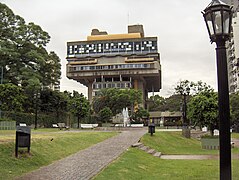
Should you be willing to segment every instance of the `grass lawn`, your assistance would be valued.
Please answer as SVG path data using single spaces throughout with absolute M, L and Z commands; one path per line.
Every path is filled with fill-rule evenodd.
M 31 129 L 31 139 L 35 139 L 44 138 L 51 136 L 52 133 L 62 133 L 66 132 L 64 130 L 60 130 L 57 128 L 37 128 L 39 129 L 34 130 L 36 129 Z M 7 142 L 11 142 L 15 141 L 16 131 L 17 130 L 0 130 L 0 144 Z
M 98 180 L 112 179 L 117 180 L 150 180 L 219 180 L 219 164 L 218 160 L 165 160 L 158 158 L 152 156 L 138 149 L 129 148 L 130 149 L 93 179 Z M 238 166 L 239 168 L 239 160 L 233 160 L 233 179 L 238 179 L 239 175 Z
M 206 180 L 219 180 L 219 160 L 167 160 L 154 157 L 141 150 L 135 148 L 131 148 L 109 166 L 100 173 L 93 179 L 98 180 L 104 179 L 125 180 L 136 180 L 141 179 L 154 180 Z M 182 137 L 181 132 L 156 132 L 153 137 L 148 134 L 145 135 L 141 138 L 141 142 L 150 147 L 156 149 L 164 154 L 216 154 L 219 152 L 216 150 L 203 150 L 201 147 L 200 141 L 195 139 L 189 139 Z M 239 160 L 232 160 L 232 169 L 233 179 L 239 179 L 239 173 L 238 169 L 239 165 Z M 238 154 L 239 148 L 235 148 L 231 151 Z
M 236 138 L 239 139 L 239 133 L 232 133 L 231 136 L 232 138 Z
M 156 131 L 156 132 L 152 137 L 148 134 L 144 135 L 141 139 L 141 142 L 145 145 L 155 149 L 163 154 L 193 154 L 198 155 L 203 154 L 201 155 L 208 154 L 219 154 L 219 150 L 205 150 L 201 148 L 201 143 L 199 140 L 191 138 L 189 139 L 186 138 L 181 135 L 183 133 L 179 132 L 162 132 Z M 234 153 L 239 153 L 239 148 L 233 148 L 232 151 Z
M 31 141 L 31 153 L 30 157 L 26 152 L 25 154 L 26 148 L 19 149 L 23 152 L 19 152 L 19 158 L 14 158 L 15 148 L 15 141 L 5 142 L 0 144 L 0 179 L 4 180 L 8 179 L 12 179 L 17 176 L 19 176 L 25 173 L 39 168 L 39 167 L 47 165 L 59 159 L 63 158 L 80 150 L 88 147 L 94 144 L 104 140 L 117 134 L 118 133 L 112 132 L 72 132 L 70 133 L 52 133 L 36 134 L 32 134 L 33 137 Z

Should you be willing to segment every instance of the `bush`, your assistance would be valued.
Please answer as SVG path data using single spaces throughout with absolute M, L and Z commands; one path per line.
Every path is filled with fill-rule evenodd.
M 8 118 L 3 117 L 5 118 L 0 118 L 0 121 L 14 121 L 12 119 Z
M 219 137 L 220 136 L 215 136 L 217 135 L 213 136 L 209 135 L 210 134 L 206 134 L 202 136 L 201 137 L 201 138 L 214 139 L 218 139 Z
M 52 127 L 52 124 L 55 124 L 60 122 L 68 124 L 67 123 L 67 119 L 69 118 L 69 114 L 67 113 L 61 113 L 57 118 L 56 114 L 53 113 L 49 114 L 45 114 L 39 113 L 37 116 L 37 122 L 38 126 L 43 127 Z M 35 114 L 31 113 L 12 112 L 11 112 L 4 112 L 5 116 L 3 119 L 6 120 L 4 119 L 12 120 L 16 121 L 17 124 L 21 123 L 25 123 L 29 126 L 35 124 Z

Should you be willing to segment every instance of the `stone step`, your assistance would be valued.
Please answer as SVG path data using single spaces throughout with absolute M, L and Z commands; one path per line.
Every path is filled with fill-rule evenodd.
M 148 146 L 143 146 L 138 149 L 140 149 L 144 151 L 146 151 L 150 149 Z
M 146 153 L 153 154 L 157 151 L 154 149 L 150 149 L 146 151 L 148 152 Z
M 152 155 L 155 157 L 159 157 L 160 158 L 162 154 L 161 152 L 156 152 Z
M 133 147 L 140 147 L 144 145 L 141 143 L 136 143 L 131 145 Z

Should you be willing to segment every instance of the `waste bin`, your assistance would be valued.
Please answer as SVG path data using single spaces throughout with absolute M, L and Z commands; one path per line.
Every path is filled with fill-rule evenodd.
M 153 133 L 155 133 L 155 125 L 156 124 L 152 123 L 148 125 L 148 133 L 152 134 L 151 135 L 152 137 Z
M 30 153 L 30 149 L 31 135 L 31 128 L 26 126 L 17 126 L 16 129 L 16 135 L 15 152 L 15 156 L 18 157 L 18 150 L 19 146 L 21 148 L 26 148 L 28 149 L 28 153 Z

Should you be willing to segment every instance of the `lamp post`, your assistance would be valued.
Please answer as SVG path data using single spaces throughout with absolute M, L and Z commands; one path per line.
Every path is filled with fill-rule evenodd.
M 217 47 L 216 46 L 217 67 L 218 89 L 218 94 L 219 116 L 219 129 L 220 135 L 219 133 L 220 155 L 220 180 L 231 180 L 231 155 L 230 132 L 230 123 L 229 116 L 230 118 L 229 101 L 228 79 L 227 64 L 226 49 L 225 45 L 226 41 L 230 39 L 232 16 L 232 9 L 227 5 L 223 3 L 219 0 L 213 0 L 206 8 L 203 12 L 204 19 L 206 23 L 207 29 L 212 43 L 215 42 Z
M 190 138 L 190 134 L 189 123 L 187 117 L 187 96 L 189 96 L 190 92 L 190 88 L 188 86 L 184 89 L 181 85 L 178 89 L 180 93 L 183 98 L 182 113 L 183 121 L 182 123 L 183 127 L 182 131 L 182 135 L 187 138 Z
M 1 76 L 0 74 L 1 77 L 0 84 L 3 84 L 3 67 L 1 65 Z M 2 116 L 2 112 L 0 108 L 0 119 Z M 1 100 L 0 102 L 0 106 L 2 104 Z
M 35 94 L 34 92 L 35 106 L 35 128 L 33 129 L 37 129 L 37 125 L 38 115 L 38 100 L 40 97 L 40 93 L 36 92 Z
M 77 117 L 77 127 L 79 130 L 80 126 L 80 117 L 82 109 L 82 103 L 80 100 L 79 104 L 75 102 L 74 101 L 73 105 L 75 109 L 75 114 Z

